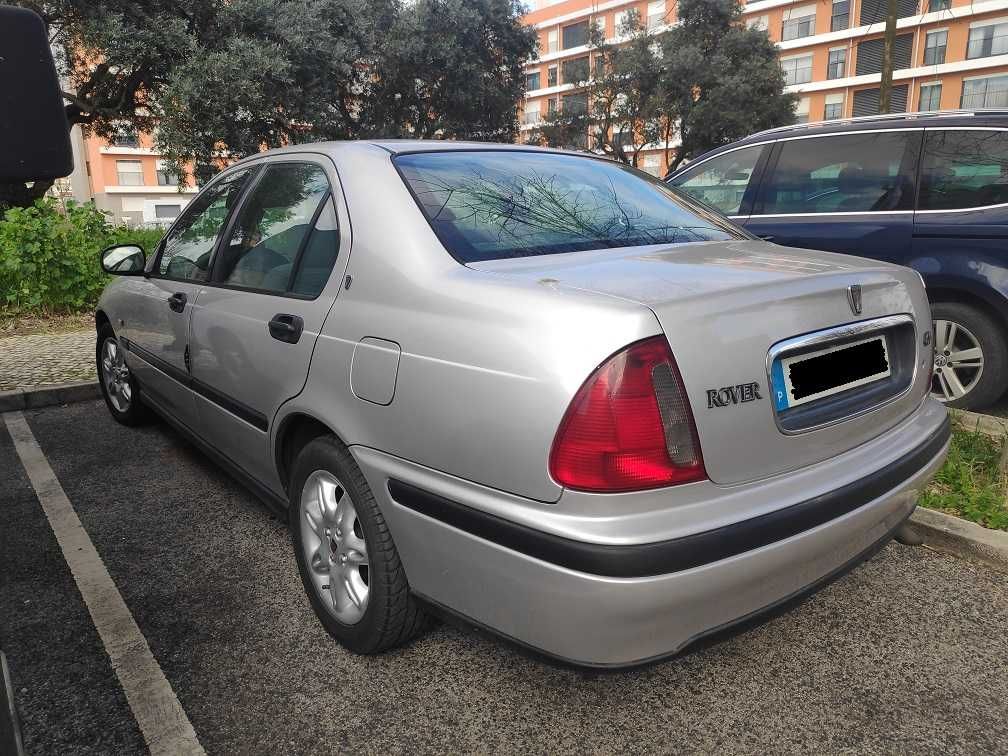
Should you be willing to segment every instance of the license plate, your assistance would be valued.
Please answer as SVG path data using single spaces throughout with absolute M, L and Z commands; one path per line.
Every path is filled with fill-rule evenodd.
M 772 379 L 776 408 L 781 411 L 887 378 L 891 375 L 886 336 L 877 336 L 796 356 L 777 358 L 772 367 Z

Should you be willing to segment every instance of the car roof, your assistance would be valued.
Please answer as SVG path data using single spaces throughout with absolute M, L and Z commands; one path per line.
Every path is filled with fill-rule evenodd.
M 878 115 L 785 126 L 759 132 L 732 143 L 704 153 L 678 169 L 675 174 L 685 170 L 689 165 L 729 150 L 748 145 L 801 136 L 814 136 L 863 131 L 894 130 L 913 128 L 998 126 L 1008 128 L 1008 109 L 991 109 L 987 110 L 916 112 Z

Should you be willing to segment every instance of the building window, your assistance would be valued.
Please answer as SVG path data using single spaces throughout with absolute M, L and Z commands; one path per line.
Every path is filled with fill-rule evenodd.
M 876 74 L 881 73 L 884 55 L 884 38 L 880 37 L 873 39 L 862 41 L 857 44 L 856 63 L 856 75 Z M 893 55 L 894 69 L 900 69 L 910 68 L 912 63 L 913 34 L 909 33 L 897 36 L 894 41 Z
M 137 132 L 132 126 L 126 125 L 121 125 L 110 135 L 109 140 L 111 146 L 120 147 L 138 148 L 140 146 Z
M 842 93 L 826 94 L 824 112 L 824 120 L 835 120 L 843 117 L 843 110 L 844 96 Z
M 651 154 L 647 155 L 642 155 L 639 159 L 638 164 L 638 168 L 643 171 L 657 177 L 661 175 L 661 157 L 657 154 Z
M 179 178 L 178 174 L 170 170 L 162 163 L 158 165 L 156 172 L 157 182 L 159 186 L 177 186 L 179 183 Z
M 117 177 L 117 181 L 120 186 L 144 186 L 143 165 L 141 161 L 122 161 L 116 161 Z
M 974 27 L 970 29 L 967 47 L 967 59 L 971 59 L 1003 54 L 1008 52 L 1008 22 L 987 25 Z
M 918 110 L 922 112 L 935 111 L 940 110 L 940 105 L 942 86 L 941 82 L 921 85 L 920 92 L 920 98 Z
M 554 114 L 557 111 L 558 101 L 556 97 L 547 99 L 547 114 L 550 115 Z
M 782 70 L 784 74 L 786 85 L 795 85 L 810 82 L 812 79 L 812 67 L 813 57 L 811 53 L 807 55 L 787 58 L 782 58 L 780 62 Z
M 836 79 L 843 78 L 846 74 L 846 48 L 837 48 L 829 51 L 827 75 L 828 79 Z
M 850 25 L 850 0 L 833 0 L 832 6 L 831 23 L 830 31 L 836 31 L 848 29 Z
M 926 36 L 923 65 L 933 65 L 945 63 L 948 30 L 937 30 L 935 31 L 929 31 Z
M 539 122 L 540 118 L 540 105 L 538 101 L 527 101 L 524 106 L 523 119 L 523 124 L 535 124 Z
M 540 73 L 538 71 L 526 75 L 526 91 L 536 90 L 540 88 Z
M 769 17 L 766 13 L 762 15 L 755 16 L 748 19 L 747 24 L 747 28 L 754 30 L 768 31 L 769 27 Z
M 159 221 L 174 220 L 180 214 L 181 208 L 178 204 L 169 204 L 165 205 L 161 204 L 156 204 L 154 207 L 154 211 L 155 219 Z
M 565 84 L 579 84 L 589 79 L 589 57 L 583 57 L 572 60 L 564 61 L 561 65 L 562 82 Z
M 605 76 L 605 59 L 603 55 L 596 55 L 594 58 L 594 77 L 599 80 Z
M 963 80 L 963 86 L 960 107 L 971 108 L 1008 107 L 1008 76 L 1003 75 L 985 78 Z
M 569 115 L 583 114 L 587 112 L 588 104 L 588 99 L 587 94 L 582 93 L 578 94 L 568 95 L 563 98 L 563 111 Z
M 928 8 L 929 12 L 936 12 L 950 9 L 951 5 L 951 0 L 929 0 Z
M 809 122 L 810 98 L 804 97 L 797 102 L 795 110 L 795 122 L 800 124 Z
M 630 18 L 630 11 L 622 11 L 615 14 L 614 19 L 614 30 L 616 35 L 618 36 L 624 33 L 628 29 L 626 28 Z
M 548 31 L 547 36 L 547 45 L 548 53 L 555 53 L 559 51 L 559 30 L 554 28 Z
M 664 0 L 659 0 L 656 2 L 649 2 L 647 9 L 647 27 L 649 29 L 661 26 L 666 23 L 666 5 Z
M 555 65 L 548 67 L 547 72 L 547 86 L 552 87 L 557 86 L 558 82 L 558 67 Z
M 810 5 L 789 9 L 785 12 L 782 29 L 782 40 L 786 41 L 811 36 L 815 33 L 815 5 Z
M 563 49 L 569 49 L 586 45 L 588 41 L 588 20 L 579 23 L 563 27 Z

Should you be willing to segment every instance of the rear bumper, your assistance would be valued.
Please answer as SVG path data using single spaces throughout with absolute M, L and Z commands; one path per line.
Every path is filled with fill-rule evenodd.
M 574 663 L 601 666 L 627 666 L 675 653 L 692 641 L 774 607 L 841 573 L 881 547 L 914 508 L 918 493 L 943 462 L 950 429 L 944 411 L 928 402 L 912 417 L 871 444 L 816 466 L 815 474 L 843 484 L 779 505 L 760 515 L 662 540 L 633 543 L 600 543 L 544 530 L 496 513 L 515 508 L 507 495 L 455 481 L 451 486 L 441 476 L 371 450 L 354 450 L 388 521 L 414 591 L 451 610 L 533 648 Z M 733 496 L 772 497 L 782 492 L 780 479 L 748 485 Z M 669 489 L 665 516 L 674 520 L 680 513 L 675 506 L 676 489 Z M 609 516 L 611 530 L 620 530 L 619 515 Z M 557 516 L 540 504 L 544 523 Z

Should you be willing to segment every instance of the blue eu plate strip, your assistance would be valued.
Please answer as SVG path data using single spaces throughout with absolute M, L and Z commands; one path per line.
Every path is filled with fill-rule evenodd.
M 784 379 L 783 368 L 780 359 L 774 361 L 771 372 L 772 384 L 775 405 L 778 412 L 789 408 L 788 398 L 788 394 Z

